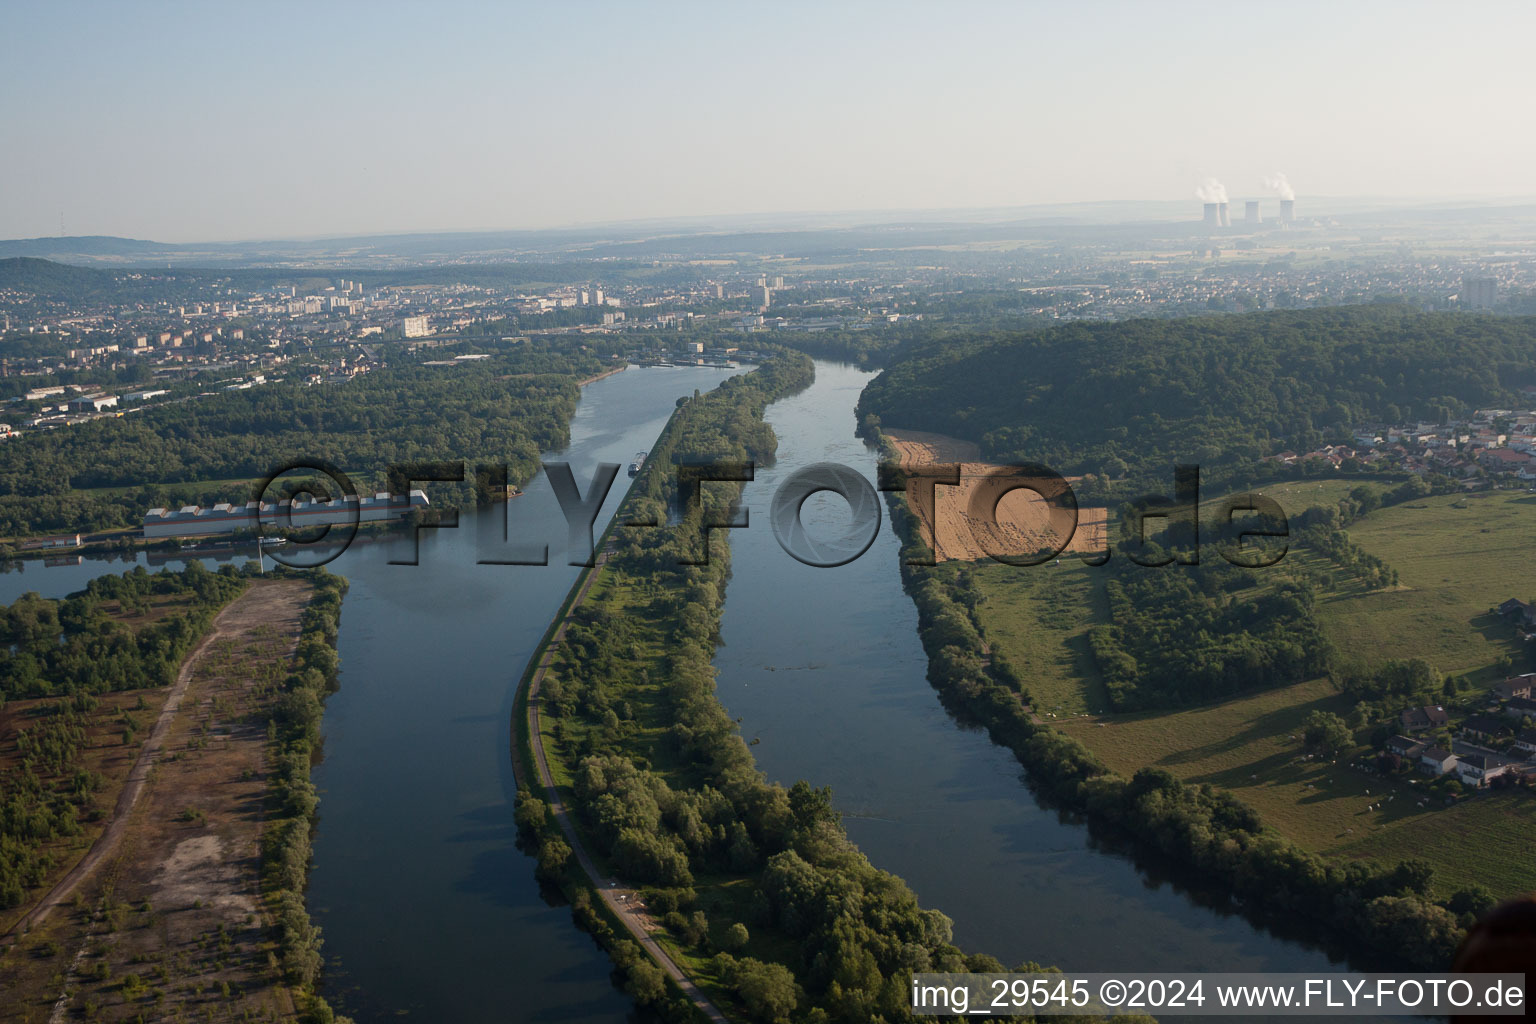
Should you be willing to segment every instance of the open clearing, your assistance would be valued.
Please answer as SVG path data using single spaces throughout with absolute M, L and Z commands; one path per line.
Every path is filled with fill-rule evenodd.
M 270 915 L 262 894 L 260 846 L 266 786 L 266 721 L 272 694 L 257 691 L 287 673 L 310 588 L 300 580 L 258 580 L 218 615 L 213 636 L 188 659 L 190 678 L 178 711 L 168 721 L 161 754 L 149 772 L 141 795 L 114 842 L 64 903 L 4 956 L 8 1000 L 0 1009 L 0 1021 L 42 1021 L 83 1016 L 96 1020 L 169 1019 L 292 1019 L 295 1006 L 275 967 Z

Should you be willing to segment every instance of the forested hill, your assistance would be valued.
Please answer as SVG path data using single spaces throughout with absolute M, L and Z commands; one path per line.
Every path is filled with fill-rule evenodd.
M 1042 462 L 1063 473 L 1164 473 L 1172 462 L 1195 462 L 1217 475 L 1244 470 L 1256 459 L 1283 449 L 1309 450 L 1331 439 L 1343 440 L 1355 424 L 1440 419 L 1478 406 L 1511 406 L 1519 386 L 1536 382 L 1536 318 L 1509 319 L 1465 314 L 1422 314 L 1394 304 L 1243 315 L 1070 324 L 1042 331 L 943 337 L 909 351 L 868 386 L 860 400 L 860 416 L 874 415 L 884 426 L 926 429 L 976 440 L 988 459 Z
M 84 300 L 97 297 L 115 290 L 118 284 L 117 279 L 106 271 L 63 264 L 39 258 L 19 257 L 0 259 L 0 291 L 24 292 L 48 298 Z

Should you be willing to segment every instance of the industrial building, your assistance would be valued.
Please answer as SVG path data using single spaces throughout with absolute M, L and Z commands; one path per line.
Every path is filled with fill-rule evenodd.
M 259 521 L 262 527 L 279 529 L 326 525 L 347 526 L 354 523 L 381 522 L 403 518 L 414 510 L 428 508 L 429 502 L 423 491 L 414 488 L 407 496 L 393 496 L 382 492 L 368 498 L 350 496 L 336 501 L 320 502 L 308 499 L 273 503 L 248 502 L 243 505 L 221 503 L 210 508 L 187 506 L 175 511 L 162 508 L 151 509 L 144 517 L 143 534 L 146 539 L 216 535 L 256 529 Z
M 117 406 L 119 401 L 118 396 L 97 394 L 77 397 L 69 400 L 68 406 L 71 411 L 80 412 L 99 412 Z
M 1496 304 L 1498 285 L 1497 280 L 1491 277 L 1463 276 L 1460 301 L 1463 309 L 1490 309 Z

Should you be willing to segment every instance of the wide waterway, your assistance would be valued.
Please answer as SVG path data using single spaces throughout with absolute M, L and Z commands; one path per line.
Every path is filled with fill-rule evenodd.
M 474 519 L 451 531 L 423 531 L 418 567 L 387 564 L 410 554 L 404 536 L 355 547 L 329 567 L 351 580 L 340 625 L 341 688 L 326 704 L 324 757 L 313 774 L 322 799 L 308 903 L 325 936 L 326 995 L 361 1024 L 402 1017 L 461 1022 L 616 1022 L 635 1014 L 631 1001 L 610 985 L 608 959 L 574 926 L 567 908 L 546 904 L 533 877 L 533 861 L 515 849 L 508 731 L 513 686 L 578 571 L 565 564 L 565 523 L 542 475 L 506 507 L 512 540 L 550 544 L 550 566 L 490 566 Z M 927 683 L 913 606 L 900 587 L 895 538 L 887 521 L 869 552 L 837 570 L 808 568 L 782 552 L 767 521 L 768 501 L 783 475 L 816 461 L 842 462 L 873 478 L 875 454 L 854 436 L 854 404 L 870 373 L 820 361 L 814 386 L 768 409 L 781 443 L 777 465 L 761 468 L 743 496 L 753 525 L 731 532 L 733 568 L 724 614 L 718 690 L 771 779 L 830 784 L 851 835 L 876 865 L 904 876 L 924 903 L 953 917 L 957 943 L 1014 964 L 1030 959 L 1076 970 L 1329 970 L 1327 955 L 1205 906 L 1091 843 L 1085 828 L 1037 805 L 1010 754 L 950 718 Z M 678 397 L 718 383 L 719 370 L 660 368 L 625 372 L 588 386 L 572 424 L 570 448 L 548 457 L 571 463 L 584 492 L 597 462 L 626 463 L 655 439 Z M 0 576 L 0 601 L 30 590 L 58 597 L 131 562 L 93 560 Z M 847 519 L 842 502 L 819 495 L 806 503 L 806 518 L 814 530 Z M 598 523 L 606 523 L 629 481 L 622 471 Z
M 1319 949 L 1282 939 L 1234 914 L 1201 905 L 1171 885 L 1151 880 L 1126 858 L 1096 849 L 1086 828 L 1038 805 L 1010 751 L 992 744 L 983 731 L 962 727 L 945 711 L 925 677 L 927 660 L 918 637 L 916 608 L 900 586 L 898 541 L 887 517 L 875 542 L 861 558 L 839 568 L 814 568 L 797 562 L 779 547 L 765 516 L 772 493 L 786 475 L 815 462 L 839 462 L 875 481 L 876 453 L 855 436 L 855 402 L 873 373 L 819 360 L 813 387 L 769 406 L 767 417 L 780 438 L 776 466 L 760 469 L 742 494 L 754 525 L 732 532 L 732 567 L 717 654 L 718 694 L 742 729 L 762 770 L 774 781 L 831 785 L 848 832 L 873 863 L 906 879 L 923 903 L 954 918 L 957 945 L 996 956 L 1010 967 L 1030 960 L 1076 971 L 1336 971 L 1344 969 Z M 820 494 L 806 501 L 803 519 L 811 533 L 831 538 L 848 525 L 848 506 L 839 498 Z

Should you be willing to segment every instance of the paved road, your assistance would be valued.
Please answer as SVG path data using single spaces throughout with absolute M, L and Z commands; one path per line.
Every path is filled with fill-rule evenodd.
M 528 732 L 534 758 L 547 801 L 579 864 L 592 881 L 604 903 L 643 948 L 673 980 L 679 987 L 712 1021 L 727 1022 L 728 1018 L 706 997 L 661 946 L 650 936 L 647 926 L 627 902 L 621 902 L 614 891 L 617 880 L 603 876 L 578 836 L 572 813 L 557 793 L 548 764 L 540 733 L 539 692 L 542 681 L 552 662 L 556 648 L 563 640 L 571 613 L 582 603 L 612 551 L 612 542 L 597 556 L 595 568 L 586 575 L 580 589 L 550 640 L 530 680 L 528 698 Z

